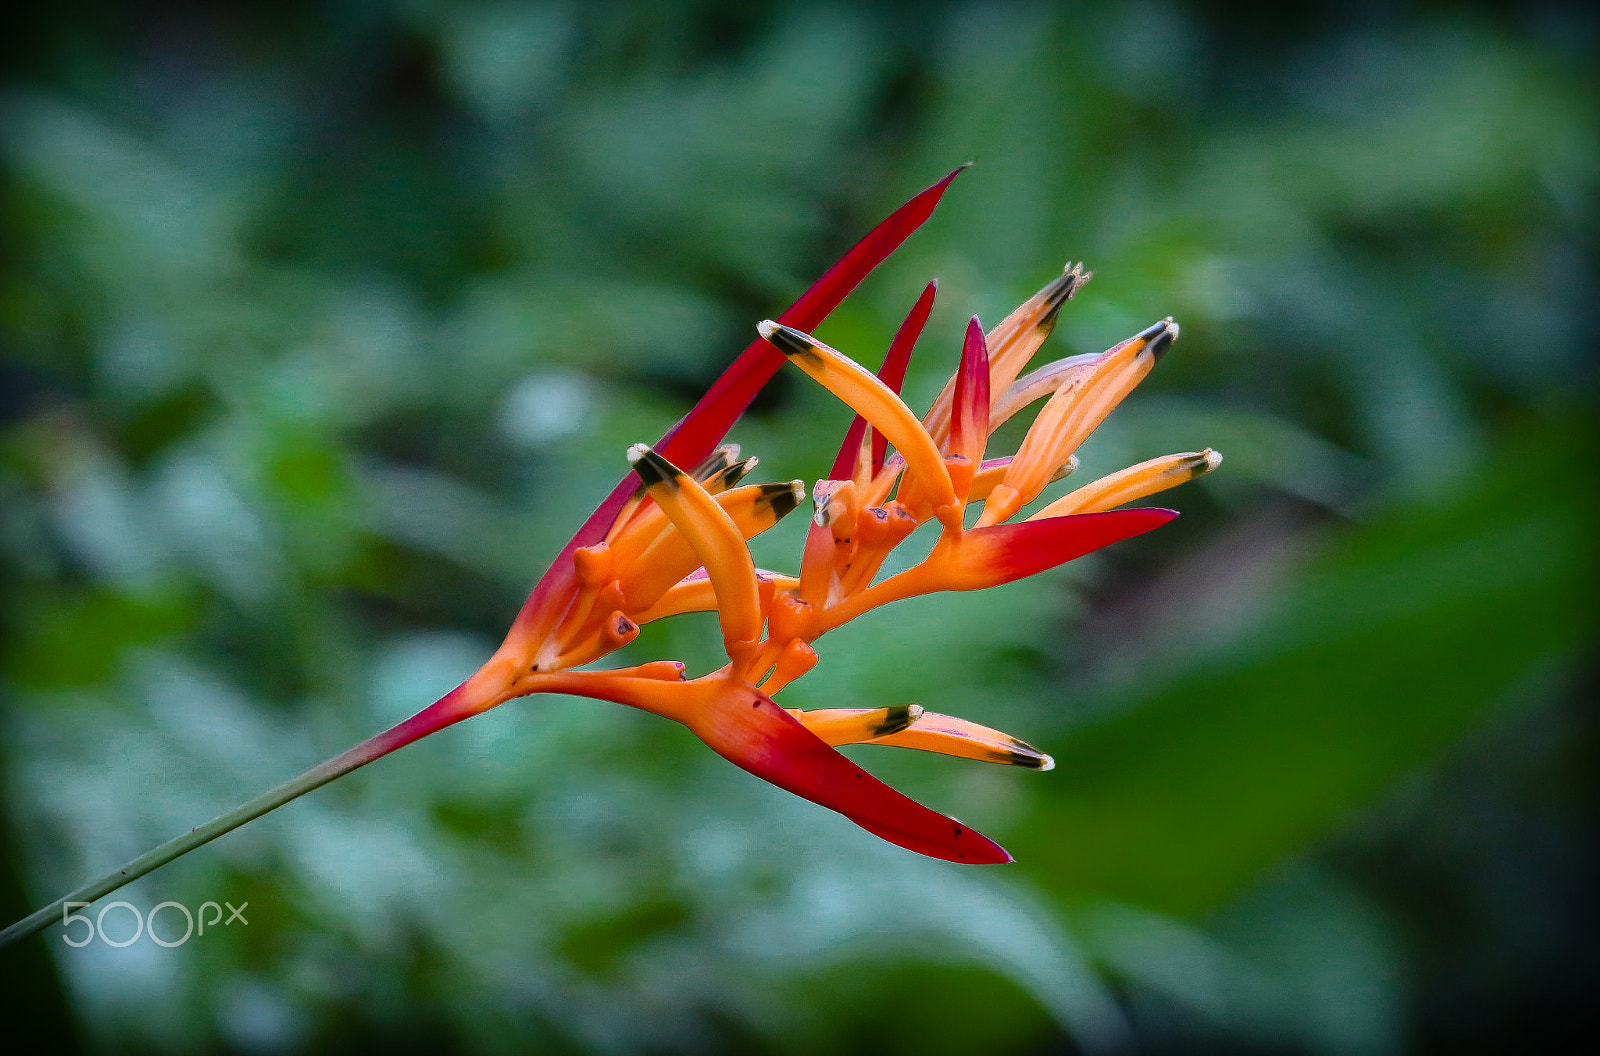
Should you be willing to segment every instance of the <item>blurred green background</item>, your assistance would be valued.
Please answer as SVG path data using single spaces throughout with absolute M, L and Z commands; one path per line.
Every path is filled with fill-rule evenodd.
M 45 1047 L 123 1053 L 462 1052 L 1370 1053 L 1532 1051 L 1591 1008 L 1597 979 L 1596 716 L 1583 699 L 1594 680 L 1593 290 L 1599 141 L 1595 19 L 1578 5 L 1305 5 L 1274 15 L 1200 2 L 870 4 L 330 2 L 18 5 L 0 31 L 0 751 L 7 920 L 420 708 L 486 658 L 543 566 L 623 470 L 626 445 L 658 437 L 774 312 L 898 202 L 970 158 L 936 216 L 820 330 L 871 365 L 927 277 L 943 281 L 906 393 L 924 406 L 953 365 L 966 315 L 993 322 L 1074 259 L 1098 271 L 1046 347 L 1052 357 L 1100 349 L 1170 312 L 1184 337 L 1085 451 L 1086 473 L 1211 444 L 1228 456 L 1220 472 L 1167 498 L 1186 515 L 1169 527 L 1025 584 L 898 605 L 822 641 L 823 665 L 784 695 L 790 707 L 918 702 L 1013 731 L 1057 755 L 1048 775 L 876 748 L 852 754 L 898 787 L 999 837 L 1020 864 L 979 871 L 916 858 L 728 766 L 678 727 L 626 709 L 557 697 L 515 702 L 388 758 L 125 889 L 131 903 L 249 901 L 249 920 L 179 946 L 66 947 L 58 927 L 0 960 L 9 1034 Z M 822 391 L 784 372 L 734 432 L 769 480 L 823 473 L 849 416 Z M 716 660 L 715 622 L 697 616 L 651 627 L 621 659 Z M 756 548 L 767 567 L 795 568 L 803 524 L 783 524 Z

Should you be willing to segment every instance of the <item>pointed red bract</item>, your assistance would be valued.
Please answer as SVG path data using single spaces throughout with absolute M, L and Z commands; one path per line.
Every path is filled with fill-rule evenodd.
M 1176 518 L 1177 511 L 1159 508 L 1135 509 L 1058 517 L 990 526 L 966 531 L 960 541 L 959 558 L 952 563 L 950 582 L 941 589 L 980 589 L 1030 576 L 1122 540 L 1148 532 Z
M 901 392 L 910 358 L 929 316 L 937 291 L 937 279 L 928 283 L 894 336 L 877 377 L 897 395 Z M 830 473 L 830 479 L 849 479 L 860 448 L 861 437 L 866 425 L 865 419 L 857 415 L 849 428 Z M 887 440 L 880 431 L 873 435 L 871 472 L 875 474 L 880 470 L 887 447 Z
M 863 279 L 929 217 L 950 182 L 965 169 L 963 165 L 907 202 L 870 232 L 775 321 L 809 334 Z M 744 351 L 689 413 L 666 434 L 656 449 L 671 461 L 684 466 L 701 460 L 724 436 L 752 399 L 787 358 L 765 339 L 758 339 Z
M 688 413 L 668 431 L 654 449 L 676 465 L 696 464 L 720 442 L 757 393 L 785 361 L 785 357 L 766 341 L 759 339 L 746 348 Z M 965 169 L 965 164 L 909 200 L 869 232 L 776 320 L 809 333 L 872 271 L 932 214 L 949 183 Z M 538 621 L 559 619 L 561 613 L 544 611 L 556 597 L 570 592 L 575 583 L 572 555 L 575 550 L 601 540 L 640 483 L 638 477 L 630 471 L 582 525 L 536 584 L 512 625 L 511 636 L 527 634 Z
M 989 357 L 984 333 L 977 316 L 973 316 L 969 322 L 965 337 L 961 361 L 956 377 L 953 399 L 949 454 L 967 457 L 975 464 L 980 461 L 987 441 L 990 404 Z
M 879 374 L 885 385 L 897 394 L 901 393 L 911 356 L 931 312 L 938 287 L 938 279 L 929 282 L 893 340 Z M 882 467 L 887 448 L 887 439 L 880 433 L 874 433 L 871 471 L 875 475 Z
M 995 864 L 1013 861 L 1002 847 L 961 823 L 920 804 L 877 780 L 815 735 L 780 706 L 755 689 L 739 686 L 733 699 L 722 701 L 704 722 L 693 724 L 696 734 L 722 756 L 760 779 L 840 813 L 875 835 L 917 853 L 963 864 Z

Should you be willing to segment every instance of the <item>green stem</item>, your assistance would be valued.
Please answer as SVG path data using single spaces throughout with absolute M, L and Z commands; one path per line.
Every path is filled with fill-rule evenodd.
M 260 795 L 229 812 L 126 863 L 118 869 L 79 888 L 0 931 L 0 949 L 40 931 L 61 918 L 65 903 L 90 903 L 173 860 L 313 790 L 422 737 L 484 710 L 486 696 L 477 675 L 421 712 Z

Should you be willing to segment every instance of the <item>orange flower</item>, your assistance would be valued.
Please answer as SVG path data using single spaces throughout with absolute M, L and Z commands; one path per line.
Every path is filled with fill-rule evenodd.
M 881 604 L 935 591 L 981 589 L 1037 573 L 1121 539 L 1149 531 L 1177 515 L 1164 509 L 1110 510 L 1206 473 L 1221 460 L 1210 450 L 1152 460 L 1079 488 L 1018 523 L 1009 520 L 1075 465 L 1075 449 L 1152 367 L 1179 333 L 1168 318 L 1098 356 L 1065 359 L 1017 377 L 1054 325 L 1058 311 L 1090 275 L 1073 266 L 986 336 L 975 317 L 968 325 L 959 369 L 926 418 L 918 420 L 895 391 L 935 295 L 930 283 L 895 339 L 879 376 L 792 326 L 768 320 L 757 328 L 767 343 L 858 412 L 829 477 L 813 488 L 815 512 L 796 577 L 756 570 L 745 542 L 795 508 L 806 494 L 801 481 L 734 487 L 755 464 L 725 446 L 688 473 L 645 444 L 627 452 L 642 487 L 627 498 L 602 539 L 571 551 L 575 589 L 560 610 L 544 610 L 537 639 L 512 635 L 490 666 L 499 697 L 560 691 L 624 703 L 680 721 L 729 761 L 781 787 L 838 811 L 882 838 L 930 856 L 965 862 L 1008 862 L 1007 852 L 984 836 L 891 790 L 833 749 L 849 742 L 893 745 L 1044 770 L 1054 765 L 1047 754 L 1007 734 L 910 704 L 788 712 L 772 698 L 818 662 L 812 641 Z M 620 671 L 572 671 L 632 640 L 641 624 L 683 612 L 718 612 L 728 664 L 691 680 L 680 663 L 658 662 Z M 919 524 L 937 519 L 941 536 L 926 559 L 898 575 L 875 579 L 886 558 Z M 989 435 L 1024 406 L 1048 396 L 1015 456 L 985 462 Z M 972 528 L 966 526 L 973 503 L 981 506 Z
M 1091 276 L 1072 266 L 986 335 L 974 317 L 967 329 L 959 369 L 920 422 L 897 394 L 911 352 L 931 309 L 936 287 L 930 282 L 895 336 L 878 376 L 806 334 L 928 217 L 958 169 L 892 213 L 761 334 L 658 445 L 630 448 L 632 471 L 579 529 L 530 594 L 497 652 L 466 682 L 412 717 L 0 930 L 0 947 L 46 927 L 69 901 L 85 904 L 233 829 L 404 745 L 515 697 L 541 692 L 575 693 L 634 706 L 682 722 L 725 759 L 780 787 L 839 812 L 869 831 L 920 854 L 972 864 L 1010 861 L 1000 845 L 878 782 L 835 749 L 847 743 L 887 744 L 1040 769 L 1053 765 L 1046 754 L 1006 734 L 909 704 L 790 712 L 772 698 L 818 662 L 812 641 L 867 611 L 902 598 L 943 590 L 974 590 L 1022 578 L 1163 524 L 1177 514 L 1163 509 L 1112 510 L 1210 471 L 1221 459 L 1210 450 L 1151 460 L 1081 487 L 1019 522 L 1007 523 L 1051 482 L 1073 471 L 1076 448 L 1149 371 L 1179 333 L 1169 318 L 1097 356 L 1070 357 L 1019 376 L 1053 327 L 1060 309 Z M 815 511 L 796 577 L 756 570 L 745 542 L 796 508 L 806 495 L 802 482 L 738 486 L 756 462 L 718 444 L 757 392 L 787 359 L 858 411 L 830 474 L 812 489 Z M 680 662 L 658 661 L 623 670 L 575 671 L 633 641 L 643 623 L 685 612 L 717 611 L 729 663 L 691 680 Z M 936 519 L 942 532 L 928 557 L 903 573 L 877 580 L 885 559 L 919 524 Z M 1048 396 L 1015 455 L 986 462 L 987 439 L 1010 416 Z M 972 528 L 966 527 L 970 505 L 982 504 Z

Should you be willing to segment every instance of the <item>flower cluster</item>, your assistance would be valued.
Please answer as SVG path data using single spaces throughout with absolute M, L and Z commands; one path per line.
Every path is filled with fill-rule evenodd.
M 720 411 L 718 441 L 733 417 L 710 396 L 657 449 L 640 443 L 627 452 L 633 471 L 541 582 L 496 656 L 457 692 L 454 709 L 468 714 L 529 693 L 560 692 L 619 702 L 681 722 L 726 759 L 778 786 L 840 812 L 882 838 L 929 856 L 964 862 L 1010 861 L 998 844 L 878 782 L 834 748 L 847 743 L 886 744 L 1039 769 L 1052 766 L 1049 756 L 1010 735 L 910 704 L 790 712 L 773 698 L 818 663 L 813 641 L 865 612 L 897 600 L 937 591 L 981 589 L 1031 575 L 1160 525 L 1177 515 L 1168 509 L 1112 509 L 1192 479 L 1221 462 L 1212 450 L 1156 458 L 1079 487 L 1020 521 L 1012 520 L 1050 484 L 1074 471 L 1076 449 L 1158 361 L 1179 333 L 1170 317 L 1098 355 L 1068 357 L 1022 373 L 1050 333 L 1062 307 L 1092 276 L 1073 265 L 986 335 L 975 316 L 967 327 L 959 367 L 926 416 L 919 420 L 898 395 L 907 362 L 932 306 L 936 285 L 930 282 L 896 336 L 877 375 L 788 322 L 763 321 L 761 339 L 718 385 L 750 381 L 749 361 L 764 356 L 770 369 L 787 359 L 857 412 L 829 476 L 811 490 L 815 509 L 797 576 L 756 569 L 746 543 L 804 501 L 804 483 L 740 484 L 757 463 L 733 446 L 717 447 L 686 471 L 674 459 L 673 440 Z M 679 662 L 659 661 L 620 670 L 576 671 L 634 640 L 644 623 L 687 612 L 715 610 L 729 663 L 693 679 Z M 887 558 L 919 525 L 936 520 L 941 535 L 925 559 L 897 575 L 877 578 Z M 986 460 L 989 437 L 1011 417 L 1043 400 L 1015 455 Z
M 1007 734 L 910 704 L 789 712 L 772 698 L 818 663 L 812 643 L 828 631 L 888 602 L 936 591 L 980 589 L 1025 577 L 1168 522 L 1176 513 L 1161 509 L 1112 509 L 1206 473 L 1221 460 L 1210 450 L 1151 460 L 1080 487 L 1018 522 L 1015 516 L 1076 465 L 1074 451 L 1163 355 L 1179 332 L 1170 317 L 1099 355 L 1070 357 L 1021 374 L 1054 327 L 1060 309 L 1091 276 L 1072 266 L 986 335 L 975 317 L 967 327 L 959 369 L 920 421 L 898 396 L 910 354 L 931 311 L 936 286 L 930 282 L 896 335 L 877 376 L 807 333 L 928 218 L 959 169 L 901 206 L 872 231 L 752 342 L 693 409 L 656 446 L 636 445 L 627 452 L 632 469 L 580 528 L 533 589 L 497 652 L 470 679 L 410 718 L 98 878 L 0 931 L 0 947 L 40 931 L 70 905 L 84 905 L 245 823 L 427 735 L 514 698 L 540 692 L 572 693 L 627 704 L 679 721 L 731 762 L 780 787 L 832 809 L 888 841 L 932 857 L 976 864 L 1011 860 L 1000 845 L 876 781 L 835 749 L 846 743 L 886 744 L 1046 770 L 1050 757 Z M 797 508 L 806 497 L 802 481 L 741 485 L 757 461 L 720 442 L 757 392 L 787 362 L 792 362 L 857 412 L 829 476 L 812 489 L 815 510 L 797 576 L 755 569 L 746 541 Z M 577 670 L 632 642 L 644 622 L 709 609 L 718 612 L 728 664 L 692 680 L 678 661 L 658 661 L 620 670 Z M 938 523 L 940 536 L 926 558 L 899 574 L 878 578 L 886 559 L 920 524 Z M 989 438 L 1004 422 L 1041 399 L 1044 403 L 1014 456 L 986 460 Z

